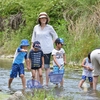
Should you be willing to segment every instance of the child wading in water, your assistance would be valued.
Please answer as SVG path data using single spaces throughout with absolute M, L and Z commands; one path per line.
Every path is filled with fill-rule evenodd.
M 63 64 L 63 67 L 65 63 L 66 65 L 66 58 L 64 49 L 62 47 L 64 43 L 64 40 L 61 38 L 57 38 L 55 41 L 55 46 L 56 44 L 55 50 L 54 48 L 52 52 L 53 60 L 53 66 L 57 66 L 58 68 L 62 67 Z M 63 78 L 60 84 L 61 84 L 62 87 L 63 85 Z
M 14 78 L 16 78 L 18 73 L 19 73 L 19 77 L 21 78 L 22 82 L 23 88 L 26 88 L 26 80 L 24 74 L 24 67 L 23 60 L 25 59 L 26 64 L 28 67 L 27 53 L 27 48 L 29 45 L 28 40 L 24 39 L 21 41 L 21 42 L 20 46 L 17 48 L 15 53 L 13 61 L 12 68 L 10 75 L 10 77 L 8 82 L 8 86 L 10 89 L 11 85 L 11 84 Z
M 28 64 L 29 67 L 27 68 L 31 69 L 32 77 L 34 80 L 36 76 L 36 72 L 37 70 L 39 74 L 38 77 L 39 75 L 39 80 L 38 80 L 42 85 L 43 83 L 42 70 L 44 67 L 44 57 L 43 53 L 41 49 L 40 42 L 39 41 L 35 41 L 33 44 L 33 49 L 31 50 L 30 51 L 28 56 L 29 60 L 28 58 L 29 62 L 29 66 Z
M 82 62 L 83 71 L 82 74 L 82 79 L 79 84 L 79 86 L 78 84 L 79 88 L 82 88 L 82 86 L 88 76 L 88 79 L 90 83 L 90 86 L 92 89 L 93 85 L 93 81 L 92 72 L 93 68 L 90 58 L 90 54 L 89 52 L 88 57 L 84 58 Z

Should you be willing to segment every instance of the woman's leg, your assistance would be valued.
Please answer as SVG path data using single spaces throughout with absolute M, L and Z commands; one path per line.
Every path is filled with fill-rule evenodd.
M 93 90 L 96 90 L 96 88 L 98 80 L 98 76 L 93 76 Z
M 44 54 L 44 65 L 46 78 L 46 85 L 48 85 L 49 81 L 49 76 L 48 76 L 50 72 L 50 63 L 51 53 L 47 54 Z
M 50 68 L 46 68 L 48 69 L 45 69 L 46 79 L 46 84 L 48 87 L 49 79 Z

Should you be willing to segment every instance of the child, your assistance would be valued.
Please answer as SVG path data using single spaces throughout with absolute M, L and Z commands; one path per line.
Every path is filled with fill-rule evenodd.
M 87 76 L 90 83 L 90 87 L 94 86 L 93 85 L 93 81 L 92 72 L 93 68 L 90 58 L 90 54 L 89 52 L 88 57 L 84 58 L 82 62 L 83 71 L 82 74 L 82 79 L 79 84 L 79 88 L 82 88 L 82 86 L 86 79 Z
M 29 53 L 28 59 L 29 57 L 28 61 L 29 59 L 29 69 L 31 65 L 32 78 L 35 79 L 36 75 L 36 71 L 38 71 L 39 75 L 37 76 L 39 76 L 39 80 L 41 84 L 43 84 L 42 71 L 42 70 L 44 67 L 44 58 L 42 50 L 39 49 L 41 49 L 40 42 L 39 41 L 35 41 L 33 44 L 33 48 Z
M 15 53 L 13 61 L 12 68 L 10 75 L 10 77 L 8 82 L 8 86 L 10 89 L 11 85 L 11 84 L 13 80 L 13 79 L 17 77 L 17 73 L 19 73 L 19 77 L 21 78 L 22 82 L 23 88 L 26 88 L 26 80 L 24 74 L 24 66 L 23 61 L 25 57 L 26 66 L 27 64 L 28 66 L 28 64 L 27 60 L 28 62 L 27 57 L 27 49 L 29 45 L 28 40 L 27 39 L 23 39 L 21 42 L 20 46 L 17 48 Z
M 54 48 L 52 52 L 53 60 L 53 66 L 57 66 L 58 68 L 62 67 L 63 64 L 63 67 L 65 63 L 66 65 L 66 58 L 64 49 L 62 47 L 64 43 L 64 40 L 61 38 L 57 38 L 55 41 L 55 46 L 56 44 L 55 50 Z M 60 83 L 63 88 L 63 78 L 61 82 L 62 83 Z

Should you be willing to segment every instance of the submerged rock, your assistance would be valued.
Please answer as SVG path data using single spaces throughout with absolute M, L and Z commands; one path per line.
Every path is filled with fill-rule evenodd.
M 27 100 L 21 91 L 18 91 L 16 92 L 7 99 L 8 100 Z

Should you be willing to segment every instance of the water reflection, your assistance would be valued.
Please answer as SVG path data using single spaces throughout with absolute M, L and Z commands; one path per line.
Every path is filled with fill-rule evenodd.
M 100 84 L 98 84 L 98 91 L 93 91 L 93 90 L 88 88 L 87 90 L 88 91 L 81 90 L 78 88 L 78 84 L 81 78 L 81 71 L 72 71 L 74 70 L 69 71 L 67 70 L 64 76 L 64 86 L 63 88 L 57 87 L 59 88 L 55 88 L 55 85 L 51 83 L 50 82 L 49 87 L 47 91 L 52 91 L 52 92 L 57 98 L 60 97 L 66 97 L 64 98 L 66 99 L 63 100 L 67 100 L 66 98 L 67 98 L 71 98 L 69 100 L 100 100 Z M 8 83 L 9 75 L 12 62 L 12 60 L 7 60 L 3 59 L 2 61 L 0 58 L 0 90 L 2 90 L 2 92 L 11 93 L 16 92 L 14 91 L 20 90 L 22 89 L 22 85 L 21 80 L 18 76 L 17 78 L 13 80 L 12 85 L 12 89 L 10 90 L 7 85 Z M 30 72 L 26 71 L 25 74 L 25 76 L 27 80 L 31 78 L 31 76 Z M 87 85 L 87 87 L 89 87 L 89 85 L 88 81 L 86 81 Z M 45 83 L 45 74 L 43 74 L 44 80 Z

